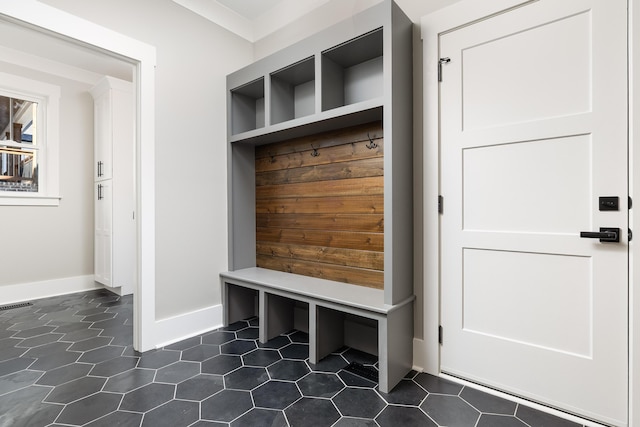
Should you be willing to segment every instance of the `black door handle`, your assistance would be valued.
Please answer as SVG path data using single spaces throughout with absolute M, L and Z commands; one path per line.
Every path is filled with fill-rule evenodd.
M 620 228 L 600 228 L 600 232 L 580 232 L 580 238 L 597 238 L 601 242 L 619 242 L 620 232 Z

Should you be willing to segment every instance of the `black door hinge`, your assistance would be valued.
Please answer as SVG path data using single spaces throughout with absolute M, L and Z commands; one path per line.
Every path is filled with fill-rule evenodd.
M 448 57 L 444 57 L 446 58 L 440 58 L 438 62 L 438 82 L 442 82 L 442 64 L 444 63 L 448 63 L 452 60 Z
M 632 199 L 629 195 L 628 200 L 628 209 L 632 209 Z
M 630 229 L 628 229 L 628 241 L 631 242 L 632 240 L 632 230 Z
M 443 196 L 439 195 L 438 198 L 438 212 L 439 214 L 443 214 Z
M 443 344 L 443 328 L 441 324 L 439 327 L 438 336 L 439 344 Z

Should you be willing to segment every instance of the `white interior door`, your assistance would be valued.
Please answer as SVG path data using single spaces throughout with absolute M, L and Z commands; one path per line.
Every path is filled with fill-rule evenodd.
M 442 65 L 441 100 L 441 191 L 444 198 L 444 212 L 441 218 L 441 321 L 443 326 L 442 371 L 614 425 L 627 426 L 628 323 L 627 54 L 627 1 L 575 0 L 539 0 L 440 36 L 440 56 L 451 61 Z M 599 231 L 600 227 L 620 228 L 620 243 L 602 243 L 597 239 L 580 237 L 581 231 Z M 619 210 L 600 211 L 599 196 L 619 197 Z

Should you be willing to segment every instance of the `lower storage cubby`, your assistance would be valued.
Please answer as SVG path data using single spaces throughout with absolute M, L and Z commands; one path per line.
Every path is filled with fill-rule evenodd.
M 343 347 L 348 347 L 377 356 L 378 354 L 378 324 L 377 320 L 351 314 L 329 308 L 318 306 L 316 309 L 316 362 L 318 362 L 328 355 L 338 350 Z
M 223 281 L 223 308 L 225 325 L 258 315 L 259 341 L 264 344 L 277 337 L 295 330 L 308 332 L 308 360 L 311 365 L 321 364 L 323 358 L 343 352 L 347 348 L 377 357 L 378 384 L 380 391 L 387 393 L 412 369 L 413 343 L 413 296 L 393 306 L 383 304 L 383 290 L 363 287 L 255 267 L 221 274 Z M 350 368 L 364 369 L 356 363 L 349 363 Z M 371 366 L 364 371 L 371 371 Z

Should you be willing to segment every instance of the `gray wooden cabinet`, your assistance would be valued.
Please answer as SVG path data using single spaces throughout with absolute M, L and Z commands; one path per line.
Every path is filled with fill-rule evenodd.
M 224 290 L 228 284 L 261 291 L 227 292 L 223 301 L 226 307 L 246 307 L 240 312 L 261 315 L 261 323 L 268 323 L 269 306 L 259 309 L 259 297 L 264 304 L 269 299 L 259 292 L 269 293 L 268 288 L 278 289 L 274 294 L 307 303 L 311 337 L 324 337 L 323 342 L 335 342 L 327 339 L 328 333 L 342 317 L 331 314 L 335 311 L 358 315 L 375 312 L 371 318 L 378 322 L 378 337 L 384 332 L 386 338 L 363 348 L 377 348 L 381 363 L 381 388 L 391 389 L 412 366 L 413 246 L 413 198 L 412 155 L 413 151 L 412 106 L 412 23 L 393 1 L 385 0 L 379 4 L 227 76 L 229 223 L 229 272 L 222 275 Z M 384 289 L 375 291 L 362 287 L 296 275 L 295 280 L 289 280 L 288 273 L 273 274 L 256 266 L 256 227 L 255 146 L 277 142 L 357 125 L 381 120 L 384 137 Z M 336 303 L 334 294 L 322 296 L 323 283 L 343 296 L 342 303 Z M 353 310 L 348 301 L 359 301 L 365 296 L 371 302 L 368 307 Z M 304 289 L 308 281 L 314 283 L 313 296 L 296 292 L 296 282 Z M 325 344 L 311 343 L 312 350 L 322 347 L 322 355 L 328 351 Z M 394 349 L 379 348 L 380 341 Z M 238 320 L 233 316 L 227 316 L 226 321 Z M 344 342 L 355 342 L 349 337 L 344 337 Z M 269 279 L 259 280 L 260 275 L 266 275 Z M 268 339 L 266 331 L 260 339 Z M 313 361 L 319 354 L 309 355 Z

